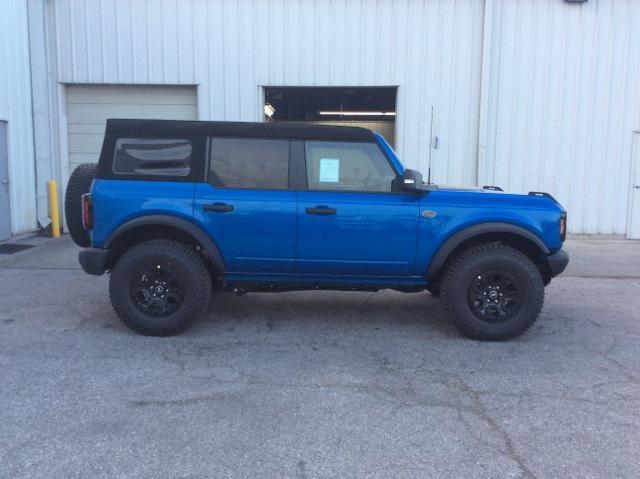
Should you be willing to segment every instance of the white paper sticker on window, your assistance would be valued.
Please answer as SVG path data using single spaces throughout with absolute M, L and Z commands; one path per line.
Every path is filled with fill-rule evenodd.
M 339 181 L 340 159 L 320 158 L 319 179 L 319 183 L 338 183 Z

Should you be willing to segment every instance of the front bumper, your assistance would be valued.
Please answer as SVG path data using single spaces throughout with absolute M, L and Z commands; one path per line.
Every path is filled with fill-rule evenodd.
M 552 277 L 558 276 L 560 274 L 565 270 L 569 262 L 569 254 L 564 250 L 560 250 L 556 252 L 547 256 L 547 259 L 551 276 Z
M 96 248 L 87 248 L 79 251 L 79 261 L 82 268 L 86 273 L 93 275 L 102 275 L 106 269 L 106 263 L 108 250 Z

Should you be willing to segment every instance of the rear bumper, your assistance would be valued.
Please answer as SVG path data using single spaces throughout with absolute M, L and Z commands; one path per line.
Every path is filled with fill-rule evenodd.
M 86 273 L 93 275 L 100 275 L 104 273 L 106 269 L 106 263 L 108 250 L 96 248 L 87 248 L 79 251 L 79 261 L 82 268 Z
M 550 255 L 547 258 L 548 263 L 550 272 L 552 277 L 558 276 L 560 274 L 565 270 L 569 262 L 569 254 L 564 250 L 560 250 Z

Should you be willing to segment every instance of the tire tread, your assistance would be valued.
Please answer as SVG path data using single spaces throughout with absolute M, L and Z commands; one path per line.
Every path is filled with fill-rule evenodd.
M 84 228 L 82 221 L 82 208 L 81 199 L 82 195 L 89 192 L 91 185 L 96 173 L 97 165 L 90 163 L 77 165 L 69 179 L 65 195 L 64 209 L 67 228 L 71 237 L 76 244 L 81 247 L 86 247 L 90 246 L 90 239 L 89 234 Z
M 197 310 L 188 319 L 173 327 L 153 328 L 142 326 L 130 317 L 122 304 L 118 301 L 116 288 L 122 287 L 113 280 L 113 270 L 109 286 L 109 296 L 113 308 L 123 323 L 133 330 L 147 336 L 171 336 L 181 333 L 189 327 L 204 314 L 210 301 L 211 293 L 211 276 L 202 258 L 197 251 L 190 246 L 174 240 L 154 239 L 137 244 L 125 252 L 113 268 L 117 268 L 119 262 L 126 261 L 138 251 L 145 251 L 160 250 L 165 253 L 169 250 L 177 251 L 185 255 L 190 263 L 188 267 L 197 276 L 196 283 L 202 285 L 198 292 L 199 299 L 197 300 L 200 304 Z
M 457 256 L 448 267 L 443 276 L 441 286 L 441 297 L 445 311 L 454 324 L 462 333 L 470 338 L 487 341 L 493 341 L 497 340 L 504 341 L 512 339 L 525 333 L 536 321 L 541 311 L 544 300 L 544 286 L 539 271 L 530 259 L 520 251 L 506 245 L 498 243 L 490 243 L 469 248 Z M 453 282 L 458 270 L 466 265 L 472 258 L 476 258 L 480 255 L 508 255 L 520 263 L 522 267 L 539 282 L 535 292 L 541 296 L 535 302 L 535 309 L 529 313 L 532 319 L 526 323 L 524 327 L 514 330 L 507 334 L 502 334 L 498 336 L 476 329 L 456 314 L 453 307 L 456 302 L 461 301 L 452 292 Z

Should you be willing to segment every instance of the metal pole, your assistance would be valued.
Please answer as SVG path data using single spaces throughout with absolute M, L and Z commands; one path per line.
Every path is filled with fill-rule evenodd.
M 58 202 L 58 193 L 57 182 L 54 180 L 49 180 L 48 183 L 49 209 L 51 224 L 52 236 L 56 238 L 60 236 L 60 222 Z
M 432 155 L 434 147 L 433 142 L 434 115 L 434 107 L 432 104 L 431 109 L 430 129 L 429 146 L 428 169 L 428 173 L 427 184 L 431 185 L 431 177 L 432 159 Z

